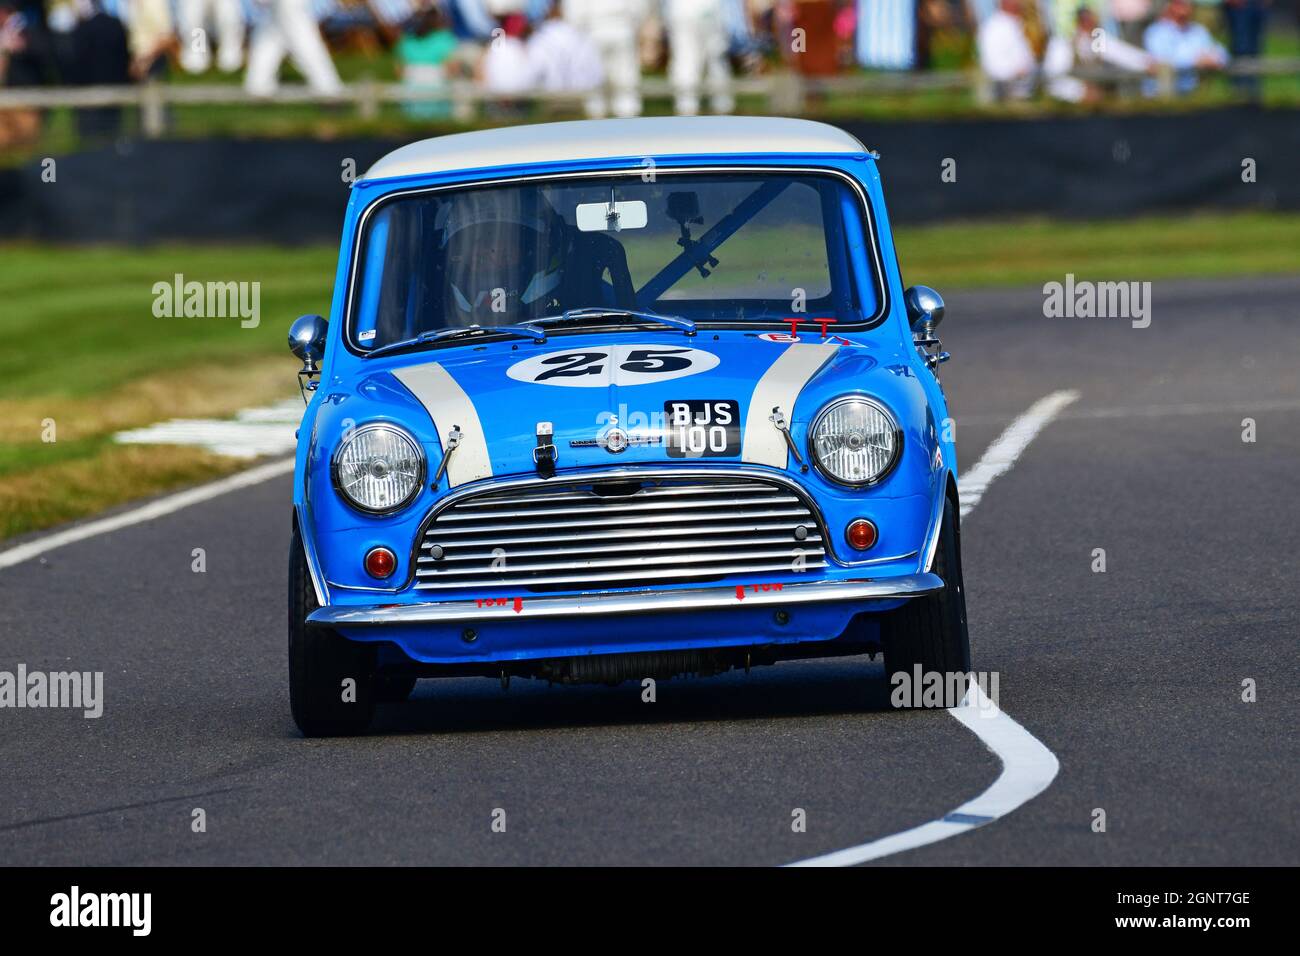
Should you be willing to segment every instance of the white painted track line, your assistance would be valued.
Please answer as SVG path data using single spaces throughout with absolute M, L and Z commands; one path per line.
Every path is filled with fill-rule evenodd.
M 151 520 L 240 489 L 292 472 L 294 468 L 294 460 L 289 458 L 262 465 L 201 486 L 160 498 L 137 508 L 60 531 L 0 552 L 0 569 L 13 566 L 59 548 L 102 534 Z
M 1079 392 L 1064 390 L 1052 393 L 1037 401 L 1024 413 L 1014 420 L 988 448 L 975 466 L 959 479 L 960 503 L 960 516 L 965 517 L 977 506 L 990 484 L 1011 468 L 1020 455 L 1042 429 L 1065 408 L 1079 398 Z
M 1021 725 L 1002 711 L 982 693 L 978 683 L 972 682 L 962 704 L 948 710 L 949 714 L 978 736 L 1003 764 L 1002 772 L 989 788 L 941 818 L 868 843 L 790 864 L 796 867 L 830 867 L 854 865 L 940 841 L 997 820 L 1035 797 L 1050 785 L 1059 770 L 1059 764 L 1054 754 Z
M 1026 729 L 1000 709 L 982 693 L 977 683 L 972 682 L 962 703 L 946 712 L 977 736 L 1001 761 L 1003 768 L 997 779 L 982 793 L 936 820 L 860 845 L 792 863 L 788 866 L 850 866 L 937 842 L 982 826 L 1010 813 L 1046 789 L 1056 776 L 1060 766 L 1055 755 Z M 971 512 L 994 480 L 1009 470 L 1039 432 L 1079 396 L 1078 392 L 1063 389 L 1043 397 L 1016 419 L 992 442 L 978 462 L 959 481 L 962 518 Z

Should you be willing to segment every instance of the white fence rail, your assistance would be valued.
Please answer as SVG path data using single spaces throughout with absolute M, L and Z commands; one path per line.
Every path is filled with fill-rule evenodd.
M 172 84 L 156 82 L 127 86 L 9 88 L 0 91 L 0 109 L 138 107 L 143 135 L 154 138 L 164 135 L 168 106 L 241 105 L 255 109 L 268 104 L 352 105 L 364 120 L 377 117 L 383 104 L 405 102 L 438 102 L 450 104 L 451 115 L 459 121 L 472 121 L 486 104 L 513 102 L 581 109 L 584 94 L 535 92 L 522 96 L 503 97 L 488 93 L 470 81 L 453 81 L 443 89 L 419 89 L 396 83 L 361 81 L 346 85 L 339 95 L 323 95 L 301 85 L 284 85 L 272 97 L 254 96 L 235 84 Z M 799 115 L 811 96 L 850 96 L 868 98 L 874 95 L 949 90 L 972 90 L 978 103 L 993 101 L 993 90 L 979 71 L 934 71 L 909 73 L 857 73 L 831 77 L 804 77 L 790 72 L 735 79 L 731 88 L 736 95 L 766 100 L 769 112 Z M 1235 60 L 1226 72 L 1230 76 L 1275 76 L 1300 75 L 1300 58 L 1259 58 Z M 1102 68 L 1079 69 L 1074 75 L 1132 93 L 1142 81 L 1141 75 Z M 664 78 L 650 77 L 642 82 L 642 94 L 648 101 L 672 101 L 672 88 Z M 1171 98 L 1175 95 L 1174 73 L 1164 69 L 1155 76 L 1160 97 Z

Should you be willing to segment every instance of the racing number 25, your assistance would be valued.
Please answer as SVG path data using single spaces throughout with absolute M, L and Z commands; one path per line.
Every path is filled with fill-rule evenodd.
M 600 374 L 604 369 L 610 353 L 599 351 L 592 351 L 554 355 L 542 360 L 542 364 L 556 367 L 545 370 L 534 378 L 535 383 L 553 378 Z M 637 349 L 629 352 L 619 367 L 622 371 L 649 374 L 676 372 L 690 367 L 691 361 L 685 355 L 690 351 L 686 349 L 669 350 Z

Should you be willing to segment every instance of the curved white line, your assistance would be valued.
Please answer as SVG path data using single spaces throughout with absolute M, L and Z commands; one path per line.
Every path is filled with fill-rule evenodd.
M 850 866 L 943 840 L 991 822 L 1013 811 L 1046 789 L 1058 773 L 1059 761 L 1049 749 L 984 695 L 977 683 L 972 682 L 966 696 L 958 707 L 949 709 L 948 713 L 972 731 L 1002 762 L 1003 770 L 991 786 L 973 799 L 963 804 L 941 818 L 871 842 L 794 863 L 789 866 Z
M 1060 767 L 1056 756 L 1028 731 L 989 700 L 977 683 L 972 682 L 961 704 L 947 712 L 980 738 L 1002 763 L 1002 772 L 986 790 L 941 818 L 874 841 L 793 863 L 788 866 L 843 866 L 854 865 L 949 838 L 991 822 L 1015 810 L 1050 786 Z M 1045 396 L 1020 415 L 989 446 L 978 462 L 959 481 L 962 518 L 971 512 L 994 480 L 1008 471 L 1041 430 L 1080 396 L 1077 391 L 1061 390 Z
M 256 467 L 210 483 L 157 499 L 140 507 L 51 534 L 0 552 L 0 570 L 40 556 L 49 551 L 99 535 L 160 517 L 238 489 L 248 487 L 293 471 L 296 464 L 292 457 Z

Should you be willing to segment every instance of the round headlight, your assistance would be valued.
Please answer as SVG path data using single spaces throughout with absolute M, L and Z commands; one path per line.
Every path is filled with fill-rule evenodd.
M 424 456 L 422 450 L 410 434 L 395 426 L 384 424 L 371 424 L 357 429 L 340 443 L 333 457 L 333 476 L 336 487 L 346 500 L 356 508 L 369 513 L 382 514 L 393 512 L 407 505 L 418 493 L 424 477 Z
M 832 480 L 845 485 L 858 486 L 870 485 L 882 479 L 894 465 L 901 451 L 902 438 L 900 429 L 893 417 L 883 406 L 871 400 L 858 397 L 849 397 L 834 401 L 819 413 L 812 425 L 810 442 L 814 459 L 820 471 Z

